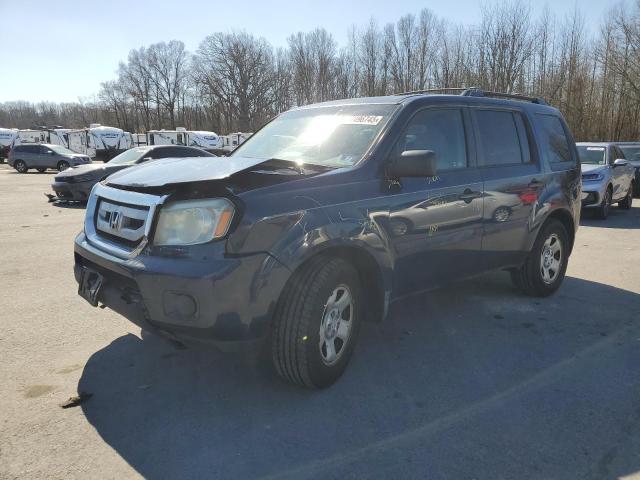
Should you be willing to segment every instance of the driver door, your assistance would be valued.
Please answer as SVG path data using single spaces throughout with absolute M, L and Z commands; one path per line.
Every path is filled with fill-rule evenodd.
M 483 186 L 480 173 L 476 167 L 470 119 L 466 110 L 462 108 L 435 107 L 419 110 L 411 119 L 401 135 L 392 155 L 396 156 L 407 150 L 430 150 L 435 153 L 437 162 L 437 175 L 430 178 L 400 178 L 391 199 L 388 226 L 388 233 L 395 256 L 395 292 L 400 295 L 431 288 L 463 276 L 478 272 L 482 269 L 481 243 L 482 237 Z

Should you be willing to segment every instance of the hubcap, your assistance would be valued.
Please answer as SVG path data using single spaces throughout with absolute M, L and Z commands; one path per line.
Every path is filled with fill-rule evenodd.
M 562 265 L 562 244 L 557 234 L 554 233 L 550 235 L 543 245 L 540 264 L 541 273 L 543 281 L 547 284 L 553 283 L 557 278 L 560 272 Z
M 340 285 L 335 288 L 325 304 L 322 320 L 319 332 L 319 348 L 322 360 L 327 365 L 333 365 L 339 360 L 346 349 L 347 344 L 349 340 L 353 322 L 353 298 L 349 289 L 346 285 Z

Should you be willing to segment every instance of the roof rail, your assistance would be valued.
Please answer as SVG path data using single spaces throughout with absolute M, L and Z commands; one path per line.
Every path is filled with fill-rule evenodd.
M 463 96 L 493 98 L 499 98 L 510 99 L 529 102 L 542 105 L 547 105 L 543 98 L 530 96 L 517 93 L 505 93 L 489 91 L 474 87 L 470 88 L 439 88 L 420 90 L 398 93 L 394 95 L 434 94 L 453 94 Z

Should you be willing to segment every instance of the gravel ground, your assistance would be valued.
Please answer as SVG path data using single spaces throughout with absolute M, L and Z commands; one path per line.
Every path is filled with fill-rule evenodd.
M 77 296 L 72 271 L 72 240 L 81 226 L 85 209 L 46 203 L 53 173 L 20 175 L 0 165 L 0 283 L 4 291 L 0 301 L 0 478 L 265 478 L 591 479 L 640 477 L 640 206 L 627 213 L 614 208 L 609 221 L 583 219 L 564 285 L 552 299 L 530 299 L 515 292 L 506 274 L 493 273 L 395 303 L 385 325 L 365 327 L 350 367 L 338 383 L 326 391 L 312 392 L 290 387 L 244 357 L 202 348 L 178 349 L 166 340 L 144 333 L 108 309 L 94 309 Z M 79 407 L 63 409 L 58 405 L 81 390 L 94 395 Z

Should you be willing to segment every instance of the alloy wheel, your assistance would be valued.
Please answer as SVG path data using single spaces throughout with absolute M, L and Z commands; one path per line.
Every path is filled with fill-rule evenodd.
M 353 298 L 349 288 L 345 285 L 339 285 L 332 292 L 325 305 L 319 332 L 319 346 L 322 362 L 329 366 L 335 364 L 346 350 L 347 344 L 350 338 L 354 317 Z

